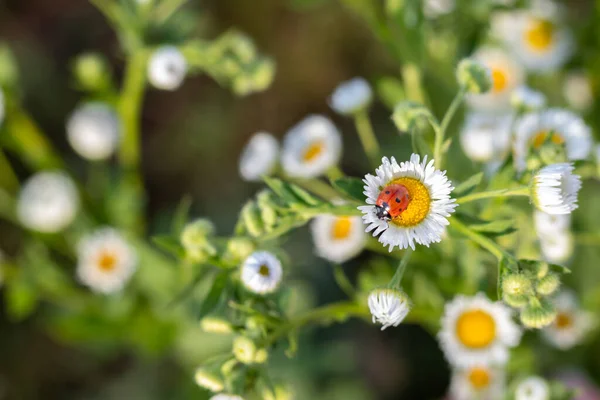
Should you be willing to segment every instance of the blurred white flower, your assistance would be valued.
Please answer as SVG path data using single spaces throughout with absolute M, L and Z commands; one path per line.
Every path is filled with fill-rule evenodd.
M 543 378 L 536 376 L 532 376 L 527 378 L 520 382 L 516 389 L 515 394 L 515 400 L 550 400 L 550 389 L 548 384 Z
M 272 173 L 278 160 L 279 152 L 279 145 L 275 137 L 268 133 L 264 132 L 258 132 L 253 136 L 245 147 L 240 157 L 239 166 L 240 176 L 247 181 L 259 181 L 261 177 Z
M 570 107 L 580 111 L 586 111 L 593 105 L 594 99 L 591 83 L 587 75 L 582 71 L 574 71 L 567 74 L 563 84 L 563 95 Z
M 519 344 L 522 332 L 517 325 L 513 322 L 511 309 L 500 302 L 493 302 L 481 293 L 471 297 L 459 295 L 450 302 L 446 304 L 442 321 L 442 327 L 438 336 L 443 351 L 450 364 L 459 368 L 464 368 L 482 365 L 503 365 L 508 361 L 509 355 L 508 349 Z
M 424 0 L 423 5 L 423 12 L 426 17 L 430 19 L 434 19 L 439 17 L 451 13 L 455 9 L 456 5 L 456 0 Z
M 349 216 L 319 215 L 312 220 L 311 227 L 312 236 L 316 251 L 319 256 L 335 263 L 342 263 L 360 254 L 364 248 L 367 239 L 361 217 L 357 216 Z
M 594 317 L 592 314 L 581 309 L 574 293 L 569 290 L 563 290 L 552 300 L 557 312 L 556 318 L 552 324 L 542 330 L 542 334 L 546 341 L 555 347 L 562 350 L 567 350 L 579 344 L 590 331 L 593 327 L 595 323 Z
M 558 232 L 568 231 L 570 227 L 571 223 L 571 214 L 566 214 L 554 215 L 550 214 L 537 210 L 535 210 L 533 215 L 535 228 L 538 236 L 552 235 Z
M 506 380 L 504 371 L 500 368 L 494 367 L 484 364 L 480 365 L 476 365 L 465 368 L 457 368 L 453 371 L 450 389 L 451 398 L 454 400 L 500 400 L 505 392 L 505 388 Z
M 371 101 L 373 95 L 371 86 L 369 84 L 364 78 L 357 77 L 339 84 L 329 99 L 330 106 L 337 112 L 345 115 L 354 113 L 367 107 Z
M 72 180 L 65 174 L 61 172 L 40 172 L 29 178 L 24 184 L 19 195 L 17 205 L 17 214 L 20 221 L 24 226 L 32 230 L 47 233 L 55 233 L 67 227 L 74 219 L 79 207 L 79 199 L 76 187 Z
M 187 72 L 187 63 L 182 53 L 175 46 L 163 46 L 154 51 L 150 58 L 148 65 L 148 81 L 155 87 L 164 90 L 175 90 L 182 84 Z
M 111 156 L 114 152 L 120 138 L 120 132 L 119 119 L 117 115 L 109 105 L 102 103 L 89 103 L 77 108 L 68 119 L 66 128 L 67 132 L 67 138 L 70 144 L 77 153 L 88 160 L 102 160 Z
M 282 165 L 286 174 L 292 177 L 303 178 L 312 178 L 321 175 L 340 161 L 342 146 L 341 134 L 332 122 L 327 118 L 321 115 L 312 115 L 307 117 L 290 129 L 284 138 L 282 154 Z
M 265 251 L 260 251 L 252 254 L 245 260 L 241 267 L 241 280 L 244 286 L 251 292 L 262 295 L 272 293 L 279 287 L 283 274 L 281 263 L 272 253 Z
M 574 247 L 574 239 L 571 233 L 567 231 L 558 231 L 553 234 L 540 236 L 539 235 L 540 245 L 540 249 L 544 260 L 556 264 L 562 264 L 569 260 L 573 253 Z
M 532 89 L 526 86 L 519 86 L 512 92 L 511 99 L 511 104 L 516 108 L 521 110 L 530 111 L 536 111 L 540 110 L 545 107 L 546 103 L 546 98 L 544 94 L 538 91 Z
M 368 304 L 372 317 L 373 323 L 378 323 L 382 324 L 381 331 L 391 326 L 397 327 L 404 319 L 410 311 L 410 300 L 404 292 L 392 289 L 374 289 L 369 295 L 368 300 Z
M 569 163 L 558 163 L 544 167 L 535 174 L 532 180 L 531 189 L 531 200 L 538 209 L 549 214 L 566 214 L 570 213 L 578 207 L 577 202 L 578 193 L 581 187 L 581 178 L 577 175 L 573 174 L 574 166 Z
M 513 118 L 511 115 L 500 115 L 477 113 L 469 113 L 466 118 L 464 125 L 460 133 L 460 142 L 464 152 L 470 159 L 476 162 L 481 162 L 500 161 L 504 159 L 510 149 L 511 137 L 510 131 Z
M 136 269 L 137 263 L 137 256 L 135 251 L 127 242 L 119 232 L 112 228 L 100 228 L 83 238 L 78 245 L 77 250 L 78 255 L 77 276 L 82 283 L 97 292 L 108 294 L 122 290 L 128 282 Z

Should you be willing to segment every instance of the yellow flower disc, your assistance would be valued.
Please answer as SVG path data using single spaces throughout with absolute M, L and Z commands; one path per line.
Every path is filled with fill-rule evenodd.
M 547 131 L 541 131 L 534 135 L 531 141 L 532 145 L 535 149 L 539 149 L 546 140 L 549 132 Z M 553 132 L 550 139 L 552 143 L 559 145 L 566 143 L 563 136 L 555 132 Z
M 508 78 L 504 70 L 500 68 L 491 68 L 491 72 L 493 84 L 492 91 L 495 92 L 500 92 L 506 88 L 508 84 Z
M 470 370 L 468 374 L 468 379 L 471 384 L 476 390 L 480 390 L 484 389 L 488 387 L 491 379 L 489 372 L 485 368 L 475 367 Z
M 465 312 L 458 318 L 456 326 L 456 333 L 459 340 L 463 345 L 469 348 L 478 349 L 485 348 L 493 342 L 496 336 L 496 325 L 492 316 L 483 310 L 478 309 Z
M 352 219 L 349 217 L 338 217 L 335 221 L 332 229 L 331 234 L 334 240 L 339 240 L 346 239 L 350 235 L 352 224 Z
M 109 252 L 105 252 L 100 255 L 98 262 L 98 265 L 100 269 L 106 272 L 110 272 L 111 271 L 115 268 L 117 263 L 117 259 L 114 254 L 113 254 Z
M 559 329 L 565 329 L 570 328 L 573 324 L 573 320 L 571 316 L 565 313 L 558 313 L 555 322 L 556 327 Z
M 431 200 L 430 194 L 428 189 L 420 180 L 409 177 L 402 177 L 389 182 L 389 184 L 400 184 L 406 187 L 409 194 L 410 202 L 407 208 L 391 221 L 393 224 L 403 227 L 411 227 L 420 224 L 427 216 L 430 210 Z
M 307 146 L 307 147 L 304 151 L 302 158 L 304 162 L 311 162 L 315 160 L 325 149 L 325 143 L 322 141 L 316 141 Z
M 266 265 L 261 265 L 259 268 L 259 272 L 258 270 L 259 275 L 266 277 L 269 277 L 270 275 L 270 270 L 268 266 Z
M 525 41 L 532 50 L 538 52 L 545 52 L 550 48 L 553 42 L 555 28 L 551 21 L 541 20 L 532 21 L 530 28 L 525 31 Z

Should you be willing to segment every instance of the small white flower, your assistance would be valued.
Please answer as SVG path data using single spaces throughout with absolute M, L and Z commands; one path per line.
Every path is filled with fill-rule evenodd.
M 522 332 L 512 319 L 511 309 L 500 302 L 493 302 L 480 293 L 473 297 L 457 296 L 450 302 L 446 304 L 442 321 L 442 327 L 438 336 L 444 353 L 451 365 L 461 368 L 488 364 L 503 365 L 508 361 L 509 355 L 508 348 L 518 346 Z
M 66 126 L 67 134 L 67 138 L 70 144 L 77 153 L 83 157 L 90 160 L 102 160 L 111 156 L 114 152 L 118 143 L 120 134 L 119 120 L 117 115 L 111 107 L 103 103 L 88 103 L 76 109 L 70 116 Z
M 348 81 L 341 83 L 335 90 L 331 96 L 329 103 L 331 107 L 340 114 L 352 114 L 362 109 L 366 108 L 371 101 L 373 95 L 371 86 L 369 84 L 364 78 L 357 77 Z
M 515 394 L 515 400 L 550 400 L 550 389 L 548 384 L 543 378 L 536 376 L 532 376 L 527 378 L 520 382 L 516 389 Z
M 245 287 L 250 291 L 257 294 L 268 294 L 274 292 L 278 287 L 282 279 L 283 273 L 280 261 L 272 254 L 266 251 L 260 251 L 252 254 L 245 260 L 241 267 L 241 280 Z
M 468 94 L 467 101 L 470 107 L 479 110 L 491 111 L 506 110 L 510 109 L 510 101 L 512 92 L 524 83 L 525 76 L 522 68 L 519 63 L 514 60 L 509 53 L 499 48 L 487 47 L 483 47 L 475 52 L 472 57 L 487 67 L 490 71 L 492 79 L 492 87 L 488 92 L 481 94 Z
M 574 169 L 573 165 L 569 163 L 559 163 L 545 166 L 533 176 L 531 188 L 532 193 L 531 200 L 538 209 L 549 214 L 567 214 L 578 208 L 577 201 L 578 193 L 581 187 L 581 180 L 579 176 L 572 173 Z
M 455 9 L 456 5 L 456 0 L 425 0 L 423 3 L 423 12 L 426 17 L 430 19 L 434 19 L 439 17 L 451 13 Z
M 67 175 L 61 172 L 40 172 L 28 179 L 22 187 L 17 204 L 17 214 L 20 221 L 24 226 L 32 230 L 47 233 L 55 233 L 67 227 L 74 219 L 79 207 L 79 197 L 75 184 Z
M 465 368 L 458 368 L 453 371 L 450 389 L 450 393 L 453 400 L 471 400 L 475 399 L 482 400 L 500 400 L 505 392 L 505 374 L 502 369 L 483 364 L 484 365 L 476 365 Z
M 544 94 L 538 91 L 532 89 L 526 86 L 520 86 L 513 91 L 511 97 L 511 104 L 516 108 L 525 110 L 530 111 L 535 111 L 540 110 L 546 106 L 546 98 Z
M 262 176 L 268 175 L 272 173 L 277 163 L 279 152 L 279 145 L 276 139 L 271 134 L 264 132 L 257 132 L 250 140 L 242 152 L 239 163 L 239 168 L 240 174 L 245 181 L 256 181 L 260 180 Z
M 464 152 L 470 159 L 476 162 L 483 162 L 500 161 L 505 158 L 510 148 L 511 136 L 511 126 L 513 118 L 511 115 L 497 115 L 478 113 L 469 113 L 466 118 L 465 123 L 460 134 L 460 142 Z
M 399 290 L 389 289 L 375 289 L 368 295 L 368 304 L 372 317 L 373 323 L 378 323 L 382 324 L 381 331 L 391 326 L 397 327 L 404 319 L 410 311 L 410 301 L 407 295 Z
M 137 256 L 134 249 L 128 244 L 119 232 L 112 228 L 101 228 L 84 237 L 78 245 L 77 251 L 78 255 L 77 276 L 82 283 L 97 292 L 107 294 L 117 292 L 123 289 L 135 271 L 137 263 Z
M 286 174 L 292 177 L 303 178 L 311 178 L 319 176 L 338 163 L 341 156 L 342 142 L 340 133 L 333 123 L 327 118 L 321 115 L 310 115 L 289 130 L 284 138 L 282 154 L 282 165 Z
M 561 232 L 568 231 L 570 227 L 571 223 L 571 214 L 564 214 L 556 215 L 548 214 L 539 210 L 535 210 L 533 216 L 535 228 L 538 236 L 546 236 L 555 234 L 557 232 Z
M 235 395 L 221 393 L 211 397 L 209 400 L 244 400 L 242 397 Z
M 314 244 L 318 255 L 332 262 L 338 263 L 342 263 L 360 254 L 364 248 L 367 239 L 362 222 L 361 217 L 355 216 L 320 215 L 315 217 L 311 224 L 311 230 Z
M 574 246 L 574 239 L 571 233 L 567 231 L 558 231 L 553 234 L 543 235 L 539 235 L 540 243 L 540 249 L 544 260 L 551 263 L 562 264 L 569 260 L 573 254 Z
M 575 71 L 567 74 L 563 84 L 563 95 L 570 107 L 582 111 L 588 110 L 592 105 L 594 101 L 594 95 L 592 91 L 591 83 L 587 75 L 582 71 Z
M 182 53 L 175 46 L 163 46 L 154 51 L 150 58 L 148 66 L 148 78 L 150 83 L 158 89 L 167 90 L 175 90 L 182 84 L 187 72 L 187 63 Z
M 525 169 L 527 156 L 530 149 L 535 151 L 541 147 L 549 134 L 551 134 L 551 142 L 560 145 L 564 144 L 567 158 L 571 161 L 586 159 L 590 154 L 593 143 L 591 130 L 579 116 L 569 111 L 561 109 L 550 109 L 540 112 L 534 112 L 526 114 L 517 121 L 515 128 L 515 138 L 513 148 L 516 168 L 521 172 Z
M 593 327 L 595 322 L 592 314 L 581 309 L 574 293 L 569 290 L 563 290 L 553 299 L 553 303 L 557 311 L 557 316 L 553 323 L 542 330 L 542 334 L 546 341 L 555 347 L 562 350 L 567 350 L 575 346 L 580 343 Z
M 450 195 L 453 188 L 444 171 L 437 170 L 434 166 L 434 160 L 427 162 L 427 155 L 421 163 L 420 155 L 412 154 L 409 161 L 397 163 L 393 156 L 390 161 L 386 156 L 382 160 L 382 165 L 376 169 L 376 176 L 368 174 L 363 178 L 367 206 L 359 206 L 358 209 L 362 211 L 367 233 L 373 230 L 373 236 L 379 236 L 378 240 L 385 246 L 389 246 L 390 253 L 395 248 L 404 249 L 408 247 L 415 248 L 415 243 L 427 246 L 432 243 L 440 242 L 446 227 L 449 223 L 447 219 L 453 212 L 457 205 Z M 403 211 L 391 214 L 389 212 L 394 204 L 383 207 L 376 204 L 379 196 L 389 187 L 406 192 L 408 203 Z M 394 199 L 401 205 L 400 199 Z

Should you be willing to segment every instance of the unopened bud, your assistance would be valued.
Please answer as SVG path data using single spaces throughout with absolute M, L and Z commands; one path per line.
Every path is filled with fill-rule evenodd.
M 529 303 L 529 295 L 512 295 L 505 292 L 503 295 L 503 300 L 510 306 L 516 308 L 521 308 L 525 306 Z
M 238 264 L 245 259 L 256 250 L 256 246 L 253 241 L 247 238 L 243 237 L 232 237 L 227 243 L 226 251 L 224 257 L 229 261 L 233 263 Z
M 200 326 L 203 331 L 209 333 L 228 334 L 233 331 L 231 324 L 227 321 L 221 318 L 213 317 L 204 317 L 200 322 Z
M 555 319 L 557 314 L 555 309 L 549 301 L 532 297 L 528 305 L 525 306 L 522 310 L 520 316 L 523 325 L 529 328 L 542 328 L 551 324 Z
M 524 274 L 509 274 L 504 277 L 502 281 L 502 287 L 503 293 L 516 296 L 525 295 L 529 294 L 532 287 L 531 279 Z
M 261 217 L 265 227 L 270 228 L 275 226 L 277 222 L 277 213 L 275 207 L 277 201 L 273 192 L 269 190 L 262 190 L 257 196 L 257 203 L 260 210 Z
M 260 92 L 266 90 L 270 86 L 274 79 L 276 71 L 276 66 L 275 62 L 271 59 L 267 58 L 262 58 L 257 64 L 252 72 L 251 77 L 253 84 L 253 92 Z
M 293 396 L 291 392 L 287 389 L 279 385 L 274 388 L 274 391 L 263 389 L 262 394 L 262 398 L 265 400 L 292 400 Z
M 474 94 L 481 94 L 490 90 L 492 86 L 493 82 L 490 70 L 483 64 L 473 59 L 468 58 L 462 60 L 458 65 L 456 72 L 457 80 L 460 86 L 466 88 L 467 91 Z
M 422 119 L 435 120 L 429 109 L 422 105 L 411 101 L 402 101 L 395 106 L 392 116 L 392 119 L 398 129 L 402 132 L 407 132 L 413 124 Z
M 76 58 L 74 66 L 74 73 L 79 84 L 86 90 L 98 90 L 106 87 L 108 83 L 110 74 L 108 63 L 102 55 L 95 53 L 87 53 L 81 55 Z
M 253 201 L 248 201 L 243 207 L 241 212 L 241 216 L 244 222 L 246 228 L 248 232 L 251 236 L 256 237 L 260 236 L 263 232 L 263 227 L 260 215 L 260 211 L 256 205 Z
M 207 369 L 201 367 L 196 370 L 194 376 L 195 381 L 199 386 L 209 390 L 213 392 L 221 392 L 224 388 L 224 384 L 222 378 L 216 373 Z
M 0 43 L 0 87 L 7 87 L 14 86 L 17 82 L 19 75 L 19 69 L 15 58 L 10 48 L 5 43 Z
M 209 236 L 213 235 L 215 230 L 214 226 L 211 221 L 204 219 L 198 219 L 185 226 L 181 234 L 180 239 L 181 242 L 186 251 L 187 256 L 196 262 L 203 260 L 216 254 L 216 250 L 209 240 Z
M 257 350 L 255 345 L 253 341 L 245 336 L 239 336 L 234 339 L 233 345 L 233 353 L 238 361 L 244 364 L 253 364 L 255 359 Z
M 539 280 L 536 286 L 537 293 L 546 296 L 553 294 L 559 287 L 561 282 L 559 277 L 555 274 L 549 274 Z

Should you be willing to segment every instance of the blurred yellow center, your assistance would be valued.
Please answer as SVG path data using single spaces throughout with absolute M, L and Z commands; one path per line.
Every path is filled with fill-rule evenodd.
M 569 328 L 573 325 L 573 321 L 571 316 L 565 313 L 558 313 L 555 322 L 556 327 L 559 329 L 565 329 Z
M 484 311 L 480 310 L 472 310 L 463 313 L 457 320 L 456 333 L 459 340 L 464 346 L 475 349 L 478 349 L 486 347 L 494 341 L 496 334 L 495 322 L 491 315 Z
M 425 185 L 421 181 L 414 178 L 406 177 L 401 177 L 387 184 L 401 184 L 408 190 L 410 201 L 406 209 L 397 216 L 392 219 L 392 223 L 399 226 L 406 227 L 411 227 L 420 224 L 427 216 L 430 209 L 431 199 L 429 191 Z
M 552 44 L 555 29 L 553 24 L 549 21 L 545 20 L 537 20 L 532 22 L 530 28 L 525 31 L 525 41 L 533 51 L 540 52 L 547 51 Z
M 338 217 L 335 221 L 333 225 L 331 234 L 334 240 L 339 240 L 346 239 L 350 235 L 352 224 L 352 219 L 349 217 Z
M 266 265 L 261 265 L 258 272 L 261 276 L 268 277 L 270 274 L 270 270 L 268 266 Z
M 493 92 L 500 92 L 502 91 L 506 88 L 508 83 L 508 79 L 506 73 L 502 69 L 498 68 L 491 68 L 491 72 L 493 84 L 493 89 L 492 87 Z
M 534 149 L 538 149 L 544 144 L 549 133 L 548 131 L 541 131 L 534 135 L 531 142 Z M 566 143 L 564 139 L 560 134 L 554 132 L 551 134 L 550 141 L 553 143 L 559 145 Z
M 311 162 L 315 160 L 320 154 L 322 154 L 325 149 L 325 143 L 322 141 L 316 141 L 307 146 L 302 156 L 304 162 Z
M 114 254 L 113 254 L 109 252 L 105 252 L 100 255 L 98 262 L 98 265 L 101 270 L 107 272 L 109 272 L 115 269 L 117 263 L 117 259 Z
M 475 367 L 470 370 L 468 374 L 468 379 L 474 389 L 479 390 L 484 389 L 488 387 L 491 379 L 490 373 L 484 368 Z

